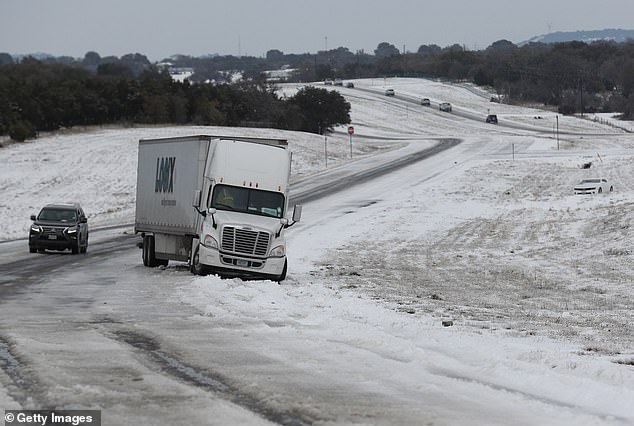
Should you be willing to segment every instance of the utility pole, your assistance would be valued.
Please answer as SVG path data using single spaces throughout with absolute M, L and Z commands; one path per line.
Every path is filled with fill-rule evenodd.
M 581 112 L 581 116 L 582 118 L 584 117 L 584 113 L 583 94 L 583 75 L 580 75 L 580 94 Z
M 555 117 L 557 120 L 557 151 L 559 151 L 559 115 L 558 113 Z
M 327 137 L 326 132 L 324 132 L 324 136 L 325 152 L 325 167 L 327 168 L 328 151 L 327 150 Z
M 349 134 L 350 148 L 350 158 L 351 160 L 353 156 L 352 143 L 352 133 Z

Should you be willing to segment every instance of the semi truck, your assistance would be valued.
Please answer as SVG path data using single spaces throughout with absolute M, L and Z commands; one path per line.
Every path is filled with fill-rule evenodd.
M 286 139 L 196 135 L 192 136 L 139 140 L 135 222 L 135 233 L 140 234 L 143 264 L 149 267 L 167 265 L 170 260 L 188 262 L 191 272 L 200 275 L 214 273 L 221 276 L 270 279 L 280 282 L 286 278 L 287 268 L 285 230 L 300 220 L 302 206 L 296 205 L 290 218 L 287 214 L 291 156 Z

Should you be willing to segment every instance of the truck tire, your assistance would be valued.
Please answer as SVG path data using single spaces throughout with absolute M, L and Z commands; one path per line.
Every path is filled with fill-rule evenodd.
M 280 282 L 286 279 L 287 271 L 287 260 L 285 260 L 284 267 L 282 272 L 281 275 L 276 278 L 275 281 L 279 283 Z
M 142 261 L 144 266 L 148 266 L 147 263 L 147 240 L 145 235 L 143 235 L 142 238 L 142 242 L 139 246 L 142 250 Z
M 155 240 L 153 235 L 145 235 L 143 238 L 143 254 L 142 252 L 143 262 L 144 266 L 151 267 L 163 266 L 167 266 L 169 261 L 168 259 L 157 259 L 155 255 Z
M 153 267 L 157 266 L 155 255 L 154 246 L 154 236 L 150 235 L 145 235 L 143 238 L 143 254 L 142 252 L 144 266 L 149 267 Z
M 193 274 L 202 276 L 207 275 L 207 270 L 199 261 L 199 248 L 196 248 L 195 252 L 192 256 L 190 264 L 190 270 Z

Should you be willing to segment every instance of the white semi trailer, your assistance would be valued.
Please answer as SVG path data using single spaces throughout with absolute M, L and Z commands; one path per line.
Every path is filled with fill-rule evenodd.
M 291 157 L 286 140 L 243 137 L 197 135 L 193 136 L 155 139 L 143 139 L 139 141 L 135 224 L 135 232 L 142 235 L 143 264 L 150 267 L 166 265 L 169 260 L 188 261 L 192 272 L 197 274 L 216 273 L 223 276 L 256 277 L 280 281 L 285 279 L 287 271 L 285 229 L 300 220 L 301 206 L 295 206 L 291 220 L 287 216 L 287 210 Z

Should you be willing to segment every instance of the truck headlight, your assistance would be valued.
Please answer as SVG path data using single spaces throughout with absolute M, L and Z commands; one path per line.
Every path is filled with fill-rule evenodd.
M 282 244 L 271 249 L 269 256 L 272 257 L 284 257 L 285 255 L 285 246 L 286 245 Z
M 208 234 L 206 234 L 203 240 L 203 244 L 204 246 L 209 248 L 218 249 L 218 243 L 216 239 L 212 236 Z

